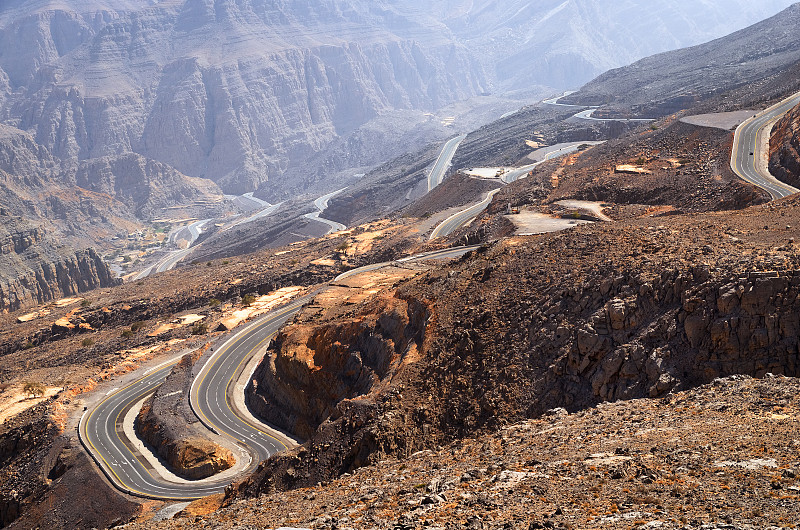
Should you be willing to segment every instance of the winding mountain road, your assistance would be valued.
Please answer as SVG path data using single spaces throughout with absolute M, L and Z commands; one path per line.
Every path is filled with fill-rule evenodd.
M 488 192 L 484 200 L 457 213 L 451 216 L 437 226 L 431 234 L 429 238 L 430 240 L 449 235 L 460 227 L 467 224 L 478 216 L 481 212 L 487 208 L 495 194 L 499 192 L 501 188 Z
M 161 385 L 178 360 L 170 361 L 144 373 L 141 378 L 108 394 L 101 402 L 83 414 L 79 427 L 79 435 L 83 445 L 110 481 L 121 491 L 141 497 L 170 500 L 190 500 L 221 492 L 236 478 L 253 469 L 260 462 L 286 447 L 277 433 L 240 410 L 236 404 L 236 382 L 242 378 L 244 368 L 254 356 L 263 351 L 282 325 L 302 308 L 316 293 L 312 293 L 266 315 L 235 334 L 220 346 L 206 362 L 193 382 L 189 398 L 192 409 L 204 425 L 214 432 L 229 439 L 250 454 L 250 461 L 239 475 L 222 479 L 211 478 L 201 481 L 189 481 L 166 476 L 154 468 L 125 433 L 123 422 L 128 412 Z M 458 257 L 477 248 L 477 246 L 452 248 L 420 254 L 392 262 L 380 263 L 354 269 L 340 275 L 334 281 L 399 263 Z
M 180 250 L 170 251 L 157 262 L 144 270 L 134 277 L 134 280 L 142 279 L 155 273 L 164 272 L 173 268 L 192 251 L 191 246 L 199 237 L 205 224 L 211 221 L 211 219 L 205 219 L 191 224 L 185 227 L 178 229 L 171 233 L 168 242 L 174 243 L 179 233 L 186 231 L 189 237 L 189 248 Z
M 797 93 L 747 120 L 736 129 L 731 157 L 731 169 L 742 179 L 764 189 L 770 194 L 773 200 L 778 199 L 800 192 L 798 189 L 780 181 L 769 173 L 768 164 L 769 138 L 772 128 L 776 122 L 794 107 L 800 104 L 800 93 Z
M 466 138 L 465 134 L 452 139 L 445 143 L 428 177 L 428 193 L 440 184 L 444 178 L 448 169 L 457 150 L 462 141 Z
M 327 233 L 330 234 L 330 233 L 339 231 L 346 230 L 346 226 L 340 223 L 320 217 L 321 215 L 327 207 L 331 198 L 343 192 L 346 188 L 342 188 L 342 189 L 329 193 L 318 198 L 314 201 L 314 205 L 319 211 L 307 214 L 303 217 L 326 224 L 330 227 Z
M 630 122 L 643 123 L 655 121 L 654 119 L 639 118 L 597 118 L 593 117 L 593 113 L 600 107 L 595 106 L 564 104 L 557 102 L 562 98 L 568 95 L 575 93 L 575 91 L 568 91 L 561 95 L 553 98 L 542 101 L 542 104 L 567 108 L 581 108 L 585 109 L 575 114 L 572 118 L 582 120 L 600 122 Z
M 437 225 L 429 237 L 430 240 L 446 236 L 475 219 L 490 204 L 493 197 L 501 188 L 489 192 L 485 199 L 449 217 Z M 600 141 L 588 141 L 586 142 L 576 142 L 557 146 L 551 151 L 546 154 L 543 160 L 508 171 L 501 178 L 503 182 L 507 184 L 525 177 L 531 170 L 544 163 L 555 158 L 578 151 L 579 145 L 598 145 L 604 143 Z
M 111 394 L 82 418 L 79 429 L 81 440 L 109 479 L 118 489 L 138 496 L 161 499 L 189 500 L 221 492 L 232 480 L 208 480 L 191 482 L 163 477 L 134 446 L 124 432 L 122 423 L 125 415 L 133 406 L 152 393 L 163 383 L 177 361 L 174 361 Z M 216 433 L 225 436 L 248 452 L 251 460 L 245 471 L 251 470 L 258 462 L 287 447 L 264 425 L 256 425 L 233 404 L 232 388 L 246 362 L 264 348 L 281 326 L 309 300 L 307 296 L 256 321 L 226 341 L 206 363 L 193 383 L 190 395 L 190 404 L 202 423 Z

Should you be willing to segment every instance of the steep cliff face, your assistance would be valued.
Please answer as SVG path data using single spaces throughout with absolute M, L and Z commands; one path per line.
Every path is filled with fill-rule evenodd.
M 433 110 L 484 91 L 487 83 L 479 65 L 466 50 L 449 39 L 446 28 L 429 17 L 405 11 L 390 3 L 368 4 L 351 0 L 316 0 L 310 4 L 287 6 L 263 0 L 244 2 L 188 0 L 122 9 L 110 14 L 95 6 L 71 1 L 72 10 L 48 11 L 10 21 L 1 31 L 10 39 L 23 23 L 38 42 L 36 57 L 18 66 L 12 56 L 0 61 L 14 81 L 3 115 L 61 158 L 96 158 L 133 151 L 168 164 L 188 175 L 211 178 L 230 191 L 249 191 L 388 110 Z M 69 45 L 55 46 L 56 36 L 62 34 Z
M 83 161 L 63 160 L 54 157 L 29 134 L 9 126 L 0 125 L 0 201 L 8 214 L 13 214 L 42 223 L 51 232 L 63 235 L 67 242 L 77 247 L 87 244 L 98 244 L 108 235 L 134 228 L 140 221 L 152 218 L 163 208 L 197 202 L 211 205 L 222 198 L 220 189 L 211 181 L 189 177 L 162 163 L 131 153 Z
M 54 239 L 42 229 L 6 215 L 0 215 L 0 311 L 10 311 L 71 295 L 75 295 L 95 288 L 115 285 L 119 282 L 112 275 L 107 265 L 94 249 L 76 251 L 67 247 L 57 245 Z
M 248 405 L 264 419 L 302 438 L 310 438 L 322 422 L 335 416 L 339 402 L 368 394 L 383 381 L 389 378 L 402 362 L 418 355 L 430 309 L 423 303 L 412 299 L 405 300 L 388 294 L 382 296 L 365 307 L 354 317 L 328 324 L 314 325 L 307 322 L 291 326 L 281 331 L 275 339 L 267 355 L 254 374 L 253 383 L 248 389 Z
M 800 186 L 800 105 L 791 111 L 775 125 L 770 141 L 770 154 L 769 167 L 770 173 L 780 180 L 796 187 Z

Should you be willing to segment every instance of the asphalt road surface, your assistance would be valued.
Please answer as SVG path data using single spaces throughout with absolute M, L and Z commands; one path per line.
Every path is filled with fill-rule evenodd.
M 449 217 L 439 224 L 430 235 L 429 239 L 434 239 L 446 236 L 475 219 L 490 204 L 492 199 L 499 189 L 497 189 L 489 192 L 484 200 L 461 211 Z M 583 144 L 596 145 L 604 142 L 588 141 L 586 142 L 577 142 L 559 147 L 546 154 L 543 160 L 529 165 L 523 166 L 507 172 L 501 176 L 502 181 L 506 183 L 510 183 L 526 176 L 532 170 L 545 162 L 558 157 L 578 151 L 578 147 Z
M 189 238 L 189 248 L 181 250 L 172 251 L 163 256 L 159 261 L 142 271 L 134 277 L 134 280 L 138 280 L 158 272 L 164 272 L 173 268 L 184 258 L 191 252 L 191 245 L 195 242 L 202 232 L 202 227 L 212 219 L 205 220 L 201 220 L 179 229 L 170 234 L 169 242 L 174 243 L 180 233 L 186 231 Z
M 445 143 L 439 156 L 428 177 L 428 190 L 429 192 L 440 184 L 446 175 L 446 172 L 449 167 L 456 152 L 460 144 L 466 137 L 466 134 L 452 139 Z
M 756 115 L 743 123 L 736 129 L 731 159 L 731 168 L 742 179 L 762 188 L 769 193 L 773 199 L 779 199 L 799 192 L 800 190 L 778 180 L 768 172 L 767 165 L 765 161 L 769 153 L 764 153 L 761 147 L 765 143 L 761 141 L 764 135 L 770 135 L 773 124 L 800 102 L 800 92 Z
M 327 224 L 330 227 L 328 233 L 344 230 L 348 227 L 340 223 L 320 217 L 320 216 L 327 207 L 330 199 L 342 192 L 348 188 L 344 188 L 322 196 L 318 198 L 313 202 L 318 211 L 313 213 L 305 214 L 306 218 Z
M 122 429 L 122 421 L 128 410 L 146 396 L 153 393 L 163 382 L 174 366 L 173 362 L 112 393 L 82 418 L 79 431 L 82 441 L 107 476 L 119 489 L 139 496 L 166 499 L 187 500 L 221 492 L 233 479 L 219 481 L 171 481 L 158 474 L 127 438 Z M 207 362 L 192 384 L 189 403 L 204 425 L 218 434 L 225 436 L 249 452 L 251 459 L 246 471 L 250 471 L 259 462 L 284 449 L 285 445 L 270 433 L 267 426 L 254 424 L 249 418 L 236 412 L 237 408 L 231 403 L 233 382 L 240 376 L 241 369 L 253 356 L 264 348 L 282 325 L 301 308 L 311 297 L 304 297 L 285 307 L 274 311 L 237 333 L 217 350 Z
M 431 234 L 429 239 L 433 239 L 449 235 L 460 227 L 467 224 L 478 216 L 483 210 L 487 208 L 495 194 L 500 191 L 501 187 L 487 193 L 486 198 L 482 201 L 453 215 L 438 225 Z
M 542 101 L 543 104 L 548 105 L 563 107 L 572 108 L 582 108 L 586 106 L 580 105 L 560 104 L 562 103 L 557 102 L 562 98 L 575 93 L 575 91 L 565 91 L 562 95 L 549 99 Z
M 574 115 L 573 118 L 584 120 L 602 122 L 631 122 L 642 123 L 656 121 L 652 119 L 640 118 L 596 118 L 592 116 L 597 107 L 593 107 L 580 112 Z
M 173 500 L 190 500 L 221 492 L 238 476 L 222 480 L 187 481 L 166 478 L 156 471 L 124 433 L 123 420 L 128 411 L 144 398 L 156 391 L 176 364 L 176 360 L 153 369 L 134 382 L 110 393 L 82 417 L 79 428 L 81 442 L 111 482 L 121 491 L 143 497 Z M 264 349 L 281 326 L 298 311 L 314 295 L 308 295 L 284 307 L 271 312 L 235 334 L 217 349 L 203 367 L 193 382 L 190 393 L 190 402 L 192 409 L 204 425 L 216 433 L 230 439 L 249 453 L 251 459 L 243 473 L 250 471 L 260 462 L 286 446 L 271 433 L 271 429 L 241 413 L 232 401 L 235 383 L 240 377 L 243 369 L 254 356 Z M 404 258 L 397 262 L 407 262 L 458 257 L 478 247 L 473 246 L 446 249 Z M 354 269 L 339 276 L 337 280 L 390 265 L 395 262 L 387 262 Z

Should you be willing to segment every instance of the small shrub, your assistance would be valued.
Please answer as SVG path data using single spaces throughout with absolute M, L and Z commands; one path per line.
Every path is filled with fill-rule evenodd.
M 210 261 L 208 262 L 207 262 L 206 266 L 209 267 L 213 266 L 212 265 L 212 262 Z
M 133 261 L 131 257 L 131 256 L 126 255 L 125 257 L 124 255 L 123 262 L 125 263 L 129 263 Z
M 223 265 L 227 265 L 231 262 L 229 260 L 225 260 L 221 263 L 223 263 Z
M 28 340 L 23 346 L 23 349 L 26 350 L 31 349 L 35 347 L 34 343 L 32 341 Z
M 83 299 L 80 304 L 82 308 L 83 307 L 87 307 L 91 305 L 91 301 L 87 299 Z
M 208 333 L 209 329 L 208 324 L 204 322 L 197 322 L 193 327 L 191 331 L 192 335 L 203 335 Z
M 121 336 L 124 338 L 129 338 L 133 336 L 134 334 L 134 332 L 133 331 L 129 329 L 126 329 L 122 331 Z
M 141 321 L 137 321 L 131 325 L 131 331 L 136 332 L 137 332 L 146 326 L 146 323 Z
M 295 266 L 299 264 L 299 260 L 295 259 L 294 259 L 290 262 L 292 266 Z
M 34 398 L 40 396 L 44 395 L 46 388 L 41 383 L 28 381 L 24 385 L 22 391 Z
M 646 160 L 642 157 L 641 157 L 636 160 L 636 165 L 641 166 L 643 166 L 646 162 Z
M 652 124 L 651 126 L 650 124 L 650 130 L 655 131 L 659 129 L 659 128 L 656 124 Z
M 216 307 L 220 305 L 221 303 L 221 301 L 220 300 L 216 298 L 213 298 L 209 300 L 208 305 L 212 307 Z
M 242 305 L 246 307 L 250 306 L 252 304 L 256 301 L 256 296 L 252 294 L 248 294 L 243 297 L 242 301 Z
M 341 244 L 335 249 L 339 252 L 344 252 L 350 247 L 349 243 L 345 242 Z
M 83 339 L 82 344 L 83 347 L 89 347 L 94 345 L 95 343 L 95 341 L 91 338 L 88 337 Z

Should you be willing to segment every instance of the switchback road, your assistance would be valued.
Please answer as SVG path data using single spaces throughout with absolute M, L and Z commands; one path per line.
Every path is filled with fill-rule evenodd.
M 800 92 L 746 120 L 736 129 L 731 159 L 731 169 L 742 179 L 762 188 L 770 194 L 773 199 L 779 199 L 799 192 L 800 190 L 780 181 L 769 173 L 768 166 L 769 135 L 775 123 L 790 110 L 800 103 Z
M 330 199 L 347 189 L 346 187 L 322 196 L 318 198 L 313 202 L 318 211 L 313 213 L 305 214 L 305 217 L 326 224 L 330 227 L 328 233 L 344 230 L 348 227 L 340 223 L 320 217 L 321 215 L 327 207 Z
M 110 481 L 121 491 L 147 498 L 174 500 L 190 500 L 221 492 L 236 476 L 224 480 L 212 478 L 201 481 L 187 481 L 159 472 L 126 435 L 123 425 L 126 414 L 161 385 L 176 363 L 177 359 L 145 372 L 142 377 L 120 389 L 115 389 L 82 416 L 79 427 L 79 436 L 84 446 Z M 282 325 L 303 307 L 314 295 L 302 298 L 255 321 L 225 341 L 206 362 L 193 382 L 189 398 L 192 409 L 204 425 L 215 433 L 227 438 L 250 454 L 250 460 L 241 473 L 249 472 L 260 462 L 287 446 L 280 440 L 285 437 L 257 421 L 237 406 L 235 392 L 236 381 L 242 378 L 244 368 L 253 357 L 263 351 Z M 380 263 L 348 271 L 333 281 L 339 281 L 347 277 L 399 263 L 458 257 L 478 247 L 473 246 L 452 248 L 416 255 L 393 262 Z

